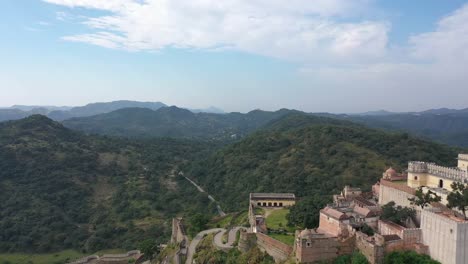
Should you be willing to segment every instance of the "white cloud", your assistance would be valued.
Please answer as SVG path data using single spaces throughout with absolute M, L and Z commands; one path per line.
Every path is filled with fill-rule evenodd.
M 44 1 L 73 8 L 78 7 L 108 11 L 110 14 L 87 18 L 83 23 L 91 29 L 92 33 L 66 36 L 64 40 L 83 42 L 110 48 L 133 50 L 157 50 L 169 47 L 204 49 L 228 48 L 250 53 L 258 54 L 296 61 L 334 62 L 370 60 L 384 56 L 387 48 L 387 33 L 389 29 L 388 23 L 379 21 L 360 21 L 352 23 L 336 22 L 338 17 L 343 18 L 357 15 L 368 6 L 370 0 L 351 1 L 347 0 L 228 0 L 219 1 L 215 0 L 109 0 L 105 1 L 89 0 L 44 0 Z
M 372 63 L 338 67 L 324 65 L 320 67 L 303 67 L 301 71 L 302 75 L 311 85 L 315 84 L 326 90 L 328 94 L 335 94 L 340 96 L 326 97 L 322 98 L 322 102 L 329 105 L 340 105 L 342 112 L 355 106 L 356 102 L 362 102 L 363 98 L 372 98 L 356 111 L 366 111 L 370 109 L 384 109 L 396 111 L 414 111 L 437 107 L 443 107 L 464 108 L 468 106 L 465 96 L 468 77 L 466 65 L 468 64 L 468 4 L 439 21 L 434 31 L 420 34 L 411 37 L 406 46 L 402 48 L 404 54 L 398 54 L 399 60 L 395 60 L 396 55 L 392 53 L 380 63 Z M 309 90 L 311 98 L 316 91 Z
M 452 14 L 439 21 L 436 31 L 413 36 L 410 40 L 412 54 L 415 58 L 424 59 L 432 59 L 436 61 L 453 61 L 468 60 L 468 3 Z

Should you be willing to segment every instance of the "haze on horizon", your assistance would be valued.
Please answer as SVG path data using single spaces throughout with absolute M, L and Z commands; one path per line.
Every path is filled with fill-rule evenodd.
M 314 112 L 352 113 L 383 109 L 396 112 L 419 111 L 434 108 L 468 108 L 465 96 L 468 79 L 468 2 L 459 0 L 447 1 L 433 0 L 397 1 L 369 0 L 294 0 L 285 2 L 280 0 L 229 0 L 220 2 L 212 0 L 41 0 L 2 2 L 0 28 L 4 38 L 0 45 L 0 82 L 0 106 L 21 105 L 60 105 L 77 106 L 95 102 L 105 102 L 117 100 L 159 101 L 169 105 L 193 108 L 218 107 L 228 112 L 235 111 L 245 112 L 254 109 L 274 110 L 285 108 Z

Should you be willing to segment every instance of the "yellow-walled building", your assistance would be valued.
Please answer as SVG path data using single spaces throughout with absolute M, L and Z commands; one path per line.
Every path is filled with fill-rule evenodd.
M 430 190 L 435 192 L 442 197 L 442 203 L 445 204 L 448 193 L 452 191 L 451 185 L 454 181 L 468 184 L 468 154 L 458 154 L 458 166 L 454 168 L 440 166 L 433 163 L 423 162 L 417 161 L 409 162 L 408 167 L 408 172 L 407 185 L 410 187 L 415 188 L 424 187 L 423 190 Z
M 295 205 L 295 195 L 292 193 L 251 193 L 250 196 L 250 203 L 256 207 L 289 207 Z

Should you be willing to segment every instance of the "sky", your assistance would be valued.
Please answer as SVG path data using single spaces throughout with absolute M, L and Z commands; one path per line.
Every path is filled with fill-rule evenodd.
M 218 107 L 228 111 L 246 112 L 255 109 L 274 110 L 286 108 L 315 112 L 352 113 L 383 109 L 391 111 L 418 111 L 433 108 L 468 108 L 468 1 L 447 0 L 181 0 L 8 0 L 1 3 L 0 14 L 0 107 L 17 104 L 34 105 L 64 105 L 73 106 L 117 100 L 160 101 L 167 104 L 193 108 Z

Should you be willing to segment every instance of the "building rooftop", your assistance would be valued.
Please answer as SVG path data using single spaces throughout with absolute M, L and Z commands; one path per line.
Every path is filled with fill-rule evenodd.
M 279 199 L 295 199 L 295 194 L 291 193 L 250 193 L 250 199 Z
M 325 207 L 325 208 L 321 210 L 321 212 L 328 216 L 338 220 L 344 220 L 349 219 L 349 216 L 344 213 L 337 210 L 333 208 L 329 207 Z
M 386 242 L 389 241 L 393 241 L 402 239 L 397 235 L 393 234 L 391 235 L 383 235 L 384 238 Z
M 358 196 L 354 198 L 354 200 L 356 203 L 361 204 L 365 206 L 376 206 L 376 204 L 368 200 L 361 196 Z
M 377 214 L 369 209 L 365 207 L 354 206 L 353 211 L 359 215 L 360 215 L 366 218 L 369 217 L 375 217 Z

